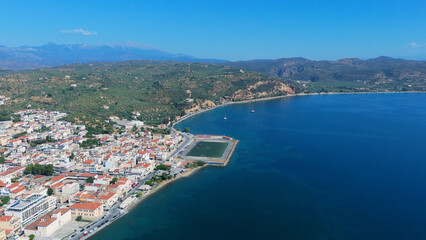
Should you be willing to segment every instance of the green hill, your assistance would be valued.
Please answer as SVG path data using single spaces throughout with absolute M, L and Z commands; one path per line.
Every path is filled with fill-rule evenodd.
M 141 113 L 140 120 L 157 120 L 161 121 L 165 118 L 180 115 L 184 109 L 207 106 L 213 103 L 217 104 L 225 100 L 242 100 L 260 97 L 280 95 L 303 91 L 297 83 L 253 72 L 245 72 L 230 67 L 201 63 L 187 63 L 152 61 L 126 61 L 122 62 L 83 64 L 75 64 L 45 69 L 18 71 L 6 71 L 0 72 L 0 88 L 1 94 L 12 98 L 5 106 L 0 107 L 1 111 L 6 111 L 10 112 L 26 108 L 30 104 L 32 108 L 51 110 L 57 110 L 69 113 L 68 120 L 82 122 L 102 122 L 113 114 L 123 118 L 132 119 L 132 111 L 137 111 Z
M 426 91 L 426 61 L 414 61 L 384 57 L 379 57 L 374 59 L 362 60 L 354 58 L 335 61 L 314 61 L 302 58 L 286 58 L 274 60 L 257 60 L 223 63 L 228 66 L 254 71 L 285 79 L 303 82 L 307 87 L 307 91 L 340 91 L 361 90 L 368 91 L 375 90 L 382 91 L 386 90 L 391 91 Z

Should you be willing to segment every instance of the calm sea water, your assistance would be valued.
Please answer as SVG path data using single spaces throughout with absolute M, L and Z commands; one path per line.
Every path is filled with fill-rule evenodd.
M 91 238 L 92 240 L 145 239 L 361 239 L 426 239 L 426 94 L 415 94 L 375 94 L 307 96 L 229 106 L 198 115 L 180 124 L 181 128 L 188 126 L 193 133 L 212 134 L 223 134 L 239 139 L 240 143 L 229 165 L 225 168 L 207 167 L 188 178 L 177 180 L 143 202 L 129 214 Z M 226 112 L 228 120 L 222 120 Z M 252 107 L 256 112 L 250 114 Z

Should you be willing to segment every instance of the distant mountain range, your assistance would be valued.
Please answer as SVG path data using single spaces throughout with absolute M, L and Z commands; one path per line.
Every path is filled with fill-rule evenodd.
M 273 60 L 256 60 L 232 62 L 224 60 L 212 59 L 200 59 L 187 55 L 170 53 L 153 48 L 129 42 L 121 44 L 95 45 L 82 44 L 72 45 L 60 45 L 52 43 L 36 47 L 27 46 L 17 47 L 10 47 L 0 46 L 0 69 L 6 70 L 36 69 L 78 63 L 109 62 L 132 60 L 163 60 L 179 62 L 197 62 L 214 63 L 240 69 L 267 74 L 267 75 L 284 79 L 309 82 L 354 82 L 367 81 L 375 84 L 396 81 L 410 85 L 410 83 L 424 83 L 426 78 L 426 61 L 418 61 L 381 57 L 365 60 L 350 58 L 333 61 L 316 61 L 303 58 L 285 58 Z
M 12 70 L 29 69 L 43 68 L 67 64 L 78 63 L 105 62 L 132 60 L 169 60 L 183 62 L 205 62 L 216 63 L 225 62 L 225 60 L 209 59 L 200 59 L 187 55 L 170 53 L 153 48 L 140 46 L 132 43 L 128 43 L 107 45 L 91 45 L 85 44 L 61 45 L 50 43 L 42 46 L 32 46 L 12 47 L 0 46 L 0 69 L 8 69 Z
M 233 67 L 262 73 L 281 78 L 292 80 L 315 82 L 346 81 L 361 81 L 380 82 L 378 81 L 412 80 L 418 82 L 425 82 L 426 76 L 426 61 L 419 61 L 398 59 L 387 57 L 372 58 L 374 59 L 363 60 L 352 58 L 343 59 L 336 61 L 316 61 L 303 58 L 285 58 L 273 60 L 256 60 L 232 62 L 222 63 L 225 65 Z

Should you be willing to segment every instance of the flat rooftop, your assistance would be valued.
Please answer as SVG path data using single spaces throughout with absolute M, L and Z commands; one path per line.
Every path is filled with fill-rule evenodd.
M 17 211 L 19 211 L 35 203 L 41 199 L 46 197 L 47 196 L 35 194 L 30 196 L 25 199 L 19 200 L 8 208 L 8 210 Z

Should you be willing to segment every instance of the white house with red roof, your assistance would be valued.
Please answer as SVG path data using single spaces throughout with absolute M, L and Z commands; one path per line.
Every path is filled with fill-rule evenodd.
M 71 212 L 70 208 L 60 208 L 62 209 L 55 210 L 44 215 L 24 228 L 24 231 L 27 236 L 32 235 L 32 234 L 37 237 L 47 237 L 51 236 L 54 232 L 63 227 L 72 220 Z
M 103 194 L 98 197 L 100 202 L 103 203 L 104 207 L 104 210 L 106 210 L 110 208 L 113 204 L 117 202 L 119 197 L 117 193 L 113 192 L 109 192 L 105 194 Z
M 0 180 L 7 179 L 11 179 L 15 178 L 19 176 L 22 176 L 24 172 L 24 167 L 19 166 L 17 167 L 13 167 L 8 169 L 7 171 L 0 173 Z
M 7 233 L 11 232 L 12 235 L 18 234 L 21 232 L 22 228 L 22 221 L 19 217 L 13 216 L 6 216 L 4 215 L 0 217 L 0 229 L 5 230 L 6 230 Z

